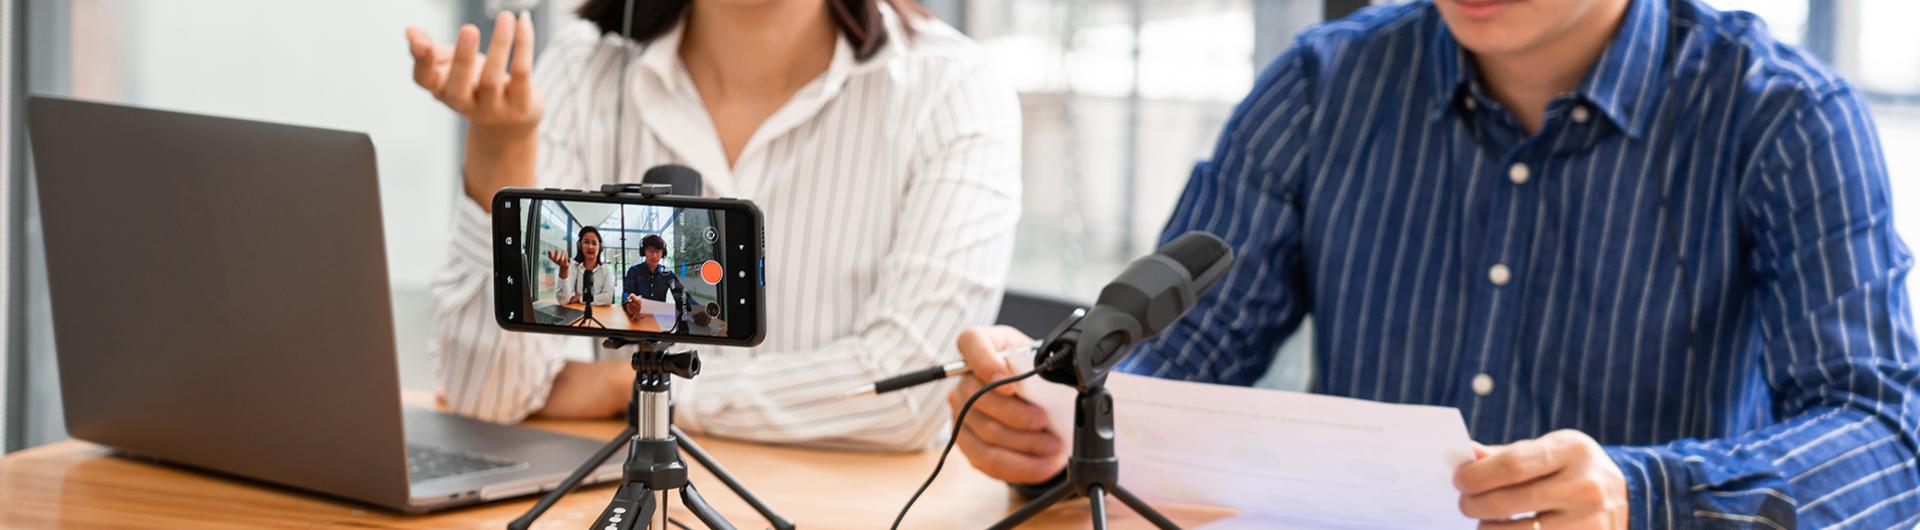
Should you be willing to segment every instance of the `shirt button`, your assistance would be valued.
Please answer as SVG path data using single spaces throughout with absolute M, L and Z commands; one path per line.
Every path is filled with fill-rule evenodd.
M 1579 105 L 1581 106 L 1576 106 L 1571 110 L 1570 117 L 1576 123 L 1586 123 L 1590 118 L 1590 111 L 1585 105 Z
M 1468 96 L 1464 101 L 1464 105 L 1467 110 L 1472 111 L 1477 109 L 1477 104 L 1476 100 L 1472 96 Z
M 1510 181 L 1517 185 L 1524 185 L 1530 180 L 1531 174 L 1530 168 L 1525 163 L 1515 163 L 1510 167 L 1509 174 Z
M 1472 380 L 1471 384 L 1473 392 L 1477 395 L 1483 397 L 1488 396 L 1494 391 L 1494 380 L 1490 375 L 1482 373 L 1475 376 Z
M 1503 264 L 1495 264 L 1489 270 L 1489 279 L 1495 286 L 1503 286 L 1509 283 L 1511 279 L 1511 271 L 1509 267 Z

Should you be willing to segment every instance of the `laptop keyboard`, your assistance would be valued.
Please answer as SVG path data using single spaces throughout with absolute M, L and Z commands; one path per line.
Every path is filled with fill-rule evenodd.
M 407 449 L 407 461 L 410 482 L 417 483 L 447 477 L 518 466 L 523 464 L 514 461 L 483 455 L 428 446 L 408 444 Z
M 543 324 L 568 324 L 584 315 L 583 311 L 557 305 L 536 306 L 535 310 L 543 319 L 536 322 Z

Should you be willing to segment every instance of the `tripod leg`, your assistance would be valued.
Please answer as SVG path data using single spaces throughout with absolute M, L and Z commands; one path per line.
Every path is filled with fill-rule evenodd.
M 1106 530 L 1107 526 L 1106 501 L 1106 496 L 1103 488 L 1096 484 L 1088 487 L 1087 495 L 1090 505 L 1092 529 L 1097 530 Z
M 1070 493 L 1070 483 L 1062 482 L 1047 491 L 991 527 L 990 530 L 1011 530 L 1030 519 L 1059 501 Z
M 534 520 L 539 517 L 561 498 L 575 490 L 584 479 L 603 464 L 629 440 L 636 432 L 633 427 L 629 426 L 604 445 L 561 483 L 540 498 L 538 502 L 525 513 L 507 526 L 511 530 L 525 530 L 530 527 Z
M 733 526 L 714 510 L 698 493 L 693 485 L 689 484 L 681 489 L 683 502 L 690 511 L 711 530 L 735 530 Z
M 672 426 L 670 432 L 677 440 L 682 450 L 710 472 L 731 490 L 764 517 L 775 530 L 792 530 L 796 527 L 755 496 L 729 472 L 716 461 L 677 426 Z
M 1158 528 L 1162 530 L 1179 530 L 1179 527 L 1163 515 L 1119 484 L 1114 484 L 1112 494 L 1137 513 L 1151 522 Z

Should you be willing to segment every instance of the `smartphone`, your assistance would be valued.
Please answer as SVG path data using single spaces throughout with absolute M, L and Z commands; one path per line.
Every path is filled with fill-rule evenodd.
M 497 321 L 505 330 L 739 346 L 755 346 L 764 339 L 764 252 L 763 215 L 756 205 L 746 200 L 602 193 L 551 189 L 508 188 L 492 197 L 495 308 Z

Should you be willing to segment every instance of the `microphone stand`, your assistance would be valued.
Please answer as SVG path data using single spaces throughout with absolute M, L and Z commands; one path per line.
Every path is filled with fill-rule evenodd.
M 673 490 L 678 490 L 686 507 L 703 523 L 713 530 L 730 530 L 734 528 L 706 502 L 687 479 L 688 471 L 680 456 L 683 450 L 751 506 L 777 530 L 793 530 L 795 526 L 761 501 L 673 423 L 669 389 L 672 377 L 692 378 L 698 374 L 700 363 L 697 351 L 666 352 L 673 344 L 656 340 L 631 341 L 610 337 L 602 343 L 609 348 L 637 345 L 631 361 L 635 371 L 634 391 L 627 410 L 628 426 L 520 517 L 507 525 L 510 530 L 525 530 L 561 498 L 573 491 L 583 480 L 613 455 L 623 443 L 629 445 L 623 478 L 611 501 L 588 528 L 598 530 L 627 530 L 649 527 L 656 509 L 661 517 L 660 530 L 666 528 L 666 512 Z
M 583 315 L 567 325 L 574 327 L 584 327 L 606 329 L 605 325 L 593 316 L 593 293 L 594 287 L 592 279 L 592 271 L 586 270 L 584 262 L 581 263 L 582 285 L 581 297 L 583 304 Z
M 1161 530 L 1179 530 L 1177 525 L 1121 485 L 1118 474 L 1119 461 L 1114 448 L 1113 402 L 1111 394 L 1104 386 L 1108 374 L 1089 369 L 1087 362 L 1077 362 L 1065 369 L 1079 372 L 1073 379 L 1078 381 L 1072 447 L 1065 479 L 989 528 L 993 530 L 1013 529 L 1074 493 L 1086 496 L 1090 502 L 1092 529 L 1103 530 L 1107 528 L 1106 499 L 1109 493 Z M 1080 332 L 1078 324 L 1086 317 L 1084 311 L 1077 312 L 1052 332 L 1041 349 L 1042 355 L 1071 357 Z

